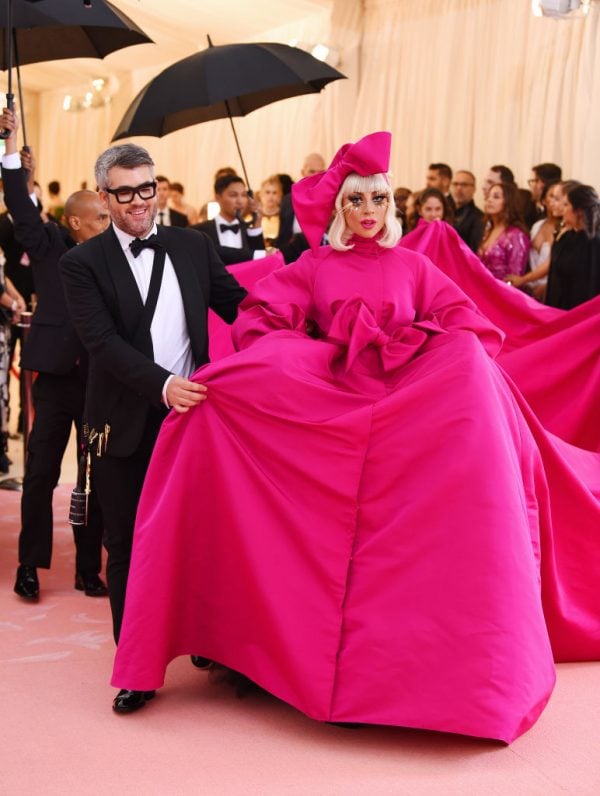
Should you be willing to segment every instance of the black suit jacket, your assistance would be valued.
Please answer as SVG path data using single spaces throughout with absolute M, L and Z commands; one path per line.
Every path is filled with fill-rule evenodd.
M 455 213 L 455 226 L 456 230 L 465 243 L 476 253 L 482 240 L 484 231 L 484 213 L 471 201 L 457 209 Z
M 29 256 L 38 301 L 21 358 L 21 365 L 26 369 L 58 375 L 64 375 L 72 369 L 84 354 L 84 350 L 71 322 L 59 276 L 58 263 L 61 256 L 75 244 L 65 229 L 54 222 L 44 223 L 36 206 L 32 203 L 27 190 L 27 176 L 23 169 L 3 169 L 5 201 L 13 219 L 16 239 Z
M 111 427 L 107 452 L 114 456 L 128 456 L 135 452 L 142 438 L 149 408 L 161 405 L 163 385 L 170 373 L 153 361 L 150 331 L 142 338 L 136 334 L 143 309 L 142 299 L 127 259 L 111 226 L 107 231 L 66 253 L 61 259 L 60 270 L 73 322 L 90 356 L 85 417 L 90 427 L 103 430 L 106 423 Z M 193 230 L 158 226 L 158 239 L 166 248 L 179 282 L 194 360 L 196 368 L 208 361 L 207 311 L 210 307 L 229 323 L 236 318 L 238 304 L 247 293 L 226 270 L 207 237 Z
M 280 209 L 280 224 L 279 233 L 274 245 L 282 254 L 286 263 L 294 262 L 304 250 L 308 249 L 309 245 L 305 237 L 302 233 L 294 233 L 293 229 L 295 217 L 291 194 L 288 194 L 283 197 Z
M 12 220 L 9 213 L 5 212 L 0 215 L 0 247 L 3 251 L 5 260 L 4 269 L 5 276 L 10 278 L 29 306 L 34 288 L 32 271 L 30 266 L 23 266 L 21 262 L 24 250 L 22 245 L 16 240 L 13 220 Z
M 188 219 L 186 215 L 179 212 L 168 207 L 166 212 L 169 214 L 170 226 L 175 227 L 188 227 Z M 156 220 L 158 224 L 158 214 Z
M 253 259 L 254 251 L 265 250 L 265 244 L 263 235 L 248 236 L 247 231 L 247 227 L 242 221 L 241 225 L 242 247 L 238 248 L 229 247 L 220 245 L 216 225 L 216 220 L 212 220 L 197 224 L 192 226 L 192 229 L 198 230 L 208 235 L 215 246 L 219 256 L 226 265 L 229 265 Z

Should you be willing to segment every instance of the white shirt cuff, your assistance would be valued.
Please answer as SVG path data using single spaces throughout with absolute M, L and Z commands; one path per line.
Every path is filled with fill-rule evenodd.
M 175 374 L 170 374 L 167 378 L 163 386 L 162 393 L 162 400 L 166 407 L 170 409 L 171 408 L 168 402 L 167 397 L 167 389 L 170 381 L 174 378 Z
M 21 168 L 21 160 L 20 155 L 17 151 L 17 153 L 4 154 L 2 157 L 2 168 L 11 169 L 17 169 Z
M 247 228 L 246 229 L 246 233 L 251 237 L 255 237 L 261 235 L 262 235 L 262 228 L 260 227 L 255 228 L 253 227 L 249 227 Z

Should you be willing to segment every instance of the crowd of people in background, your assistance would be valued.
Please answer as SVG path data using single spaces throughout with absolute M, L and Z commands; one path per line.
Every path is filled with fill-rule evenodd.
M 395 189 L 397 211 L 406 231 L 411 231 L 419 224 L 441 219 L 453 225 L 462 239 L 494 276 L 548 304 L 563 309 L 570 309 L 592 298 L 600 292 L 598 271 L 600 252 L 600 203 L 595 188 L 573 180 L 563 181 L 561 168 L 552 162 L 533 166 L 528 190 L 518 187 L 511 169 L 504 165 L 492 165 L 482 183 L 483 209 L 477 207 L 474 200 L 477 184 L 475 174 L 466 170 L 454 171 L 445 163 L 432 163 L 427 172 L 425 189 L 413 193 L 407 188 Z
M 454 170 L 446 163 L 433 161 L 426 170 L 423 189 L 415 190 L 400 185 L 394 191 L 396 213 L 405 235 L 421 224 L 442 220 L 451 225 L 494 277 L 551 306 L 569 310 L 600 293 L 600 202 L 595 188 L 574 180 L 563 180 L 562 167 L 550 162 L 533 166 L 527 189 L 518 187 L 511 169 L 504 165 L 493 165 L 482 180 L 483 208 L 476 205 L 477 177 L 467 169 Z M 264 256 L 280 250 L 286 263 L 293 262 L 308 246 L 294 215 L 291 198 L 293 179 L 288 173 L 273 173 L 263 180 L 255 194 L 247 188 L 245 180 L 230 165 L 219 169 L 214 176 L 214 196 L 197 210 L 186 201 L 183 183 L 157 175 L 158 223 L 166 226 L 193 227 L 209 235 L 226 266 Z M 9 471 L 6 450 L 8 430 L 8 379 L 22 331 L 16 324 L 22 311 L 35 308 L 36 296 L 27 254 L 15 240 L 13 221 L 4 207 L 0 215 L 0 248 L 3 254 L 0 276 L 2 316 L 0 326 L 0 404 L 2 408 L 0 447 L 0 473 Z M 65 205 L 58 180 L 48 183 L 46 208 L 41 203 L 42 188 L 36 183 L 39 210 L 44 220 L 63 222 Z M 299 178 L 325 170 L 325 159 L 316 152 L 306 156 Z
M 563 181 L 561 167 L 553 163 L 542 163 L 533 167 L 527 190 L 518 186 L 511 169 L 504 165 L 493 165 L 482 181 L 483 210 L 474 203 L 478 180 L 471 171 L 463 169 L 454 172 L 448 164 L 434 161 L 426 170 L 424 189 L 414 190 L 401 186 L 394 191 L 397 216 L 406 235 L 420 223 L 442 220 L 453 226 L 463 240 L 495 277 L 523 290 L 539 300 L 568 309 L 594 296 L 594 288 L 591 283 L 587 292 L 581 286 L 573 292 L 561 289 L 547 290 L 552 254 L 559 263 L 553 270 L 566 277 L 561 261 L 575 251 L 585 260 L 590 260 L 598 246 L 598 195 L 592 187 L 573 180 Z M 192 226 L 210 235 L 227 264 L 263 256 L 281 249 L 286 262 L 293 262 L 306 247 L 300 228 L 294 220 L 291 198 L 293 179 L 288 173 L 274 173 L 262 181 L 257 192 L 248 191 L 245 181 L 231 166 L 217 169 L 214 178 L 214 196 L 197 210 L 186 201 L 184 185 L 161 175 L 156 178 L 159 207 L 158 223 L 169 226 Z M 0 247 L 4 253 L 6 276 L 28 306 L 35 298 L 30 276 L 26 271 L 26 254 L 21 260 L 11 255 L 11 225 L 5 210 L 0 216 Z M 60 182 L 53 180 L 47 186 L 48 201 L 46 211 L 50 218 L 60 222 L 64 211 Z M 314 153 L 307 156 L 300 172 L 300 178 L 325 169 L 325 162 L 321 155 Z M 555 247 L 566 236 L 567 243 Z

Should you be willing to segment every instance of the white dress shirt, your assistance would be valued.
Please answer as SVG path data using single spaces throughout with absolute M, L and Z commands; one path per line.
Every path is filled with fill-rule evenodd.
M 171 372 L 163 387 L 163 402 L 168 405 L 166 398 L 166 390 L 169 382 L 175 374 L 187 378 L 194 370 L 193 356 L 189 337 L 180 287 L 170 258 L 167 252 L 162 280 L 157 303 L 150 329 L 155 362 Z M 147 300 L 155 251 L 151 248 L 142 249 L 138 257 L 134 257 L 130 249 L 130 244 L 134 237 L 120 230 L 113 223 L 113 228 L 125 254 L 140 293 L 143 303 Z M 154 224 L 146 238 L 158 231 Z
M 221 246 L 240 249 L 243 248 L 243 240 L 241 232 L 241 223 L 236 220 L 230 222 L 219 214 L 214 219 L 216 226 L 218 239 Z M 256 237 L 262 234 L 262 227 L 254 228 L 250 227 L 246 229 L 246 234 L 250 237 Z M 231 230 L 221 231 L 220 224 L 225 224 L 229 226 L 236 224 L 240 227 L 236 233 Z M 262 249 L 250 253 L 253 255 L 252 259 L 259 259 L 265 256 L 266 252 Z
M 159 209 L 157 215 L 156 219 L 157 223 L 163 226 L 171 226 L 170 217 L 170 213 L 168 207 L 165 207 L 163 210 Z

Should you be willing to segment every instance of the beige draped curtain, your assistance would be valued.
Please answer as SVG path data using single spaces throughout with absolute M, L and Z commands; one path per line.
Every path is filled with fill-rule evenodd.
M 39 159 L 43 181 L 59 177 L 69 191 L 78 188 L 84 179 L 93 188 L 93 163 L 97 154 L 110 144 L 110 140 L 128 105 L 140 89 L 167 64 L 160 64 L 153 70 L 135 70 L 129 75 L 120 77 L 120 89 L 112 104 L 103 108 L 74 113 L 61 110 L 64 92 L 46 92 L 41 98 L 40 116 L 44 121 L 44 131 L 39 144 Z M 321 121 L 324 115 L 324 94 L 292 98 L 258 110 L 244 118 L 235 118 L 234 122 L 252 187 L 258 188 L 261 181 L 272 173 L 289 172 L 294 178 L 298 178 L 305 152 L 324 150 L 325 143 Z M 137 137 L 131 140 L 149 149 L 156 164 L 157 171 L 184 185 L 187 200 L 197 206 L 212 198 L 213 175 L 217 168 L 229 164 L 241 173 L 241 166 L 229 120 L 217 120 L 173 133 L 163 138 Z M 325 11 L 303 21 L 302 26 L 282 26 L 259 39 L 287 43 L 294 37 L 302 41 L 318 42 L 329 36 L 329 12 Z
M 600 49 L 600 4 L 594 3 L 587 19 L 534 18 L 529 0 L 421 0 L 417 3 L 388 0 L 366 0 L 362 42 L 361 83 L 351 136 L 355 138 L 380 126 L 394 133 L 393 156 L 394 183 L 417 189 L 423 186 L 426 167 L 430 161 L 447 161 L 454 169 L 468 168 L 480 178 L 492 164 L 503 163 L 512 168 L 519 183 L 524 187 L 532 165 L 549 160 L 561 164 L 565 175 L 600 186 Z
M 272 172 L 288 172 L 297 179 L 305 153 L 318 150 L 328 159 L 341 144 L 379 128 L 393 131 L 392 182 L 417 189 L 423 186 L 426 167 L 430 161 L 446 161 L 454 168 L 469 168 L 480 179 L 492 163 L 504 163 L 512 168 L 520 184 L 525 186 L 532 164 L 548 160 L 562 164 L 565 175 L 600 186 L 600 54 L 600 3 L 595 2 L 587 19 L 535 19 L 527 0 L 336 0 L 330 8 L 305 19 L 301 25 L 285 25 L 265 33 L 259 39 L 288 42 L 293 38 L 308 42 L 327 41 L 341 52 L 340 70 L 350 79 L 329 85 L 321 94 L 289 99 L 235 120 L 253 188 Z M 140 88 L 165 65 L 157 65 L 155 69 L 120 75 L 120 89 L 111 106 L 79 113 L 62 111 L 63 92 L 48 92 L 30 100 L 29 133 L 38 155 L 40 182 L 59 178 L 68 194 L 85 180 L 93 186 L 93 161 L 107 145 L 125 109 Z M 240 166 L 228 121 L 218 121 L 180 131 L 162 139 L 133 139 L 151 150 L 159 171 L 185 184 L 188 201 L 197 206 L 210 198 L 213 172 L 222 165 Z

